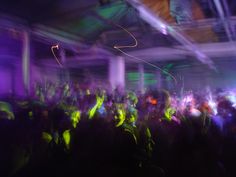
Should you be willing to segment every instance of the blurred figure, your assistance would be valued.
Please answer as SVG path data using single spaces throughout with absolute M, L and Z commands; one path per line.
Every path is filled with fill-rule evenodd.
M 175 17 L 176 22 L 179 23 L 187 22 L 192 21 L 193 17 L 192 10 L 192 2 L 194 1 L 190 0 L 170 0 L 170 14 L 171 14 L 174 19 Z

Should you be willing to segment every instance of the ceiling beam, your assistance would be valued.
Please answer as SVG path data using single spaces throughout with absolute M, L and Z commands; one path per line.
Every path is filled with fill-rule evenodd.
M 133 51 L 131 52 L 126 52 L 130 55 L 140 58 L 145 59 L 145 60 L 150 62 L 161 61 L 166 61 L 181 60 L 186 59 L 186 57 L 192 58 L 194 56 L 192 52 L 188 50 L 186 50 L 184 46 L 173 46 L 172 48 L 166 47 L 157 47 L 140 50 Z M 196 45 L 199 50 L 200 50 L 208 56 L 214 59 L 215 58 L 231 56 L 236 56 L 236 53 L 235 48 L 236 42 L 224 42 L 220 43 L 216 43 L 200 44 Z M 123 56 L 126 57 L 126 62 L 134 62 L 133 58 L 130 60 L 128 56 Z
M 232 41 L 234 40 L 236 36 L 235 37 L 235 32 L 232 26 L 230 17 L 229 16 L 230 13 L 229 10 L 227 2 L 224 0 L 223 1 L 219 0 L 213 0 L 214 3 L 218 14 L 220 18 L 221 22 L 221 24 L 222 22 L 226 33 L 229 40 Z M 225 8 L 225 12 L 224 10 Z
M 192 43 L 188 38 L 179 31 L 176 29 L 174 29 L 174 28 L 148 9 L 145 5 L 144 5 L 138 0 L 125 0 L 129 3 L 138 11 L 141 18 L 145 21 L 151 26 L 157 30 L 161 32 L 165 35 L 169 35 L 171 36 L 179 42 L 187 49 L 192 52 L 197 59 L 203 63 L 208 65 L 211 69 L 216 69 L 213 62 L 210 58 L 197 48 L 197 46 Z

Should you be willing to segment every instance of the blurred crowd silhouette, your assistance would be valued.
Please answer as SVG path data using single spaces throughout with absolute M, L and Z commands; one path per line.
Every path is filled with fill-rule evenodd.
M 39 84 L 35 88 L 34 94 L 24 98 L 20 98 L 9 96 L 1 99 L 0 106 L 0 134 L 1 138 L 0 155 L 0 176 L 121 176 L 159 176 L 163 177 L 176 176 L 221 176 L 231 176 L 235 175 L 236 123 L 235 119 L 236 113 L 236 92 L 217 89 L 214 93 L 209 90 L 201 93 L 194 93 L 190 91 L 179 94 L 165 90 L 149 90 L 142 94 L 136 92 L 119 89 L 112 91 L 101 88 L 80 88 L 79 84 L 62 83 L 64 84 L 47 83 L 45 87 Z

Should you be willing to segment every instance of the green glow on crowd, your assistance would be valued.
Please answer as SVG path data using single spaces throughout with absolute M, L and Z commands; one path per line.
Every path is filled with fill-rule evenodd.
M 30 110 L 29 114 L 28 114 L 30 119 L 33 119 L 33 112 L 31 111 Z
M 14 113 L 12 111 L 11 105 L 9 103 L 0 101 L 0 110 L 1 112 L 5 112 L 7 115 L 7 119 L 12 120 L 16 119 L 15 118 Z
M 97 108 L 96 104 L 90 111 L 89 109 L 89 119 L 92 119 L 94 116 L 96 112 Z
M 71 139 L 70 130 L 65 130 L 63 133 L 63 139 L 67 149 L 71 148 L 70 147 L 70 143 Z
M 124 131 L 129 132 L 133 137 L 136 144 L 138 144 L 137 138 L 134 132 L 134 131 L 129 128 L 125 128 Z
M 50 143 L 51 142 L 53 138 L 52 137 L 49 133 L 45 132 L 42 132 L 42 139 L 48 143 Z
M 136 121 L 137 119 L 137 117 L 136 116 L 132 114 L 129 120 L 130 123 L 132 123 Z
M 54 142 L 57 144 L 59 144 L 59 134 L 60 133 L 56 132 L 54 134 Z
M 127 98 L 132 101 L 133 101 L 133 102 L 135 106 L 138 102 L 138 99 L 135 93 L 133 92 L 129 92 Z
M 148 141 L 147 144 L 147 151 L 149 155 L 151 155 L 153 150 L 153 146 L 155 145 L 155 142 L 153 141 L 150 129 L 149 129 L 147 126 L 146 131 L 145 133 Z
M 115 116 L 115 119 L 119 121 L 118 122 L 116 125 L 116 127 L 118 127 L 122 125 L 124 123 L 126 116 L 125 110 L 121 109 L 118 109 L 117 112 L 118 112 L 118 116 Z
M 151 132 L 149 128 L 146 128 L 146 134 L 147 138 L 151 138 L 152 137 Z
M 89 113 L 89 119 L 92 119 L 93 118 L 95 114 L 97 109 L 100 109 L 104 101 L 104 97 L 105 99 L 104 95 L 101 97 L 100 98 L 97 94 L 96 96 L 96 104 L 92 107 L 94 108 L 90 109 L 88 115 Z
M 79 111 L 75 111 L 73 112 L 72 112 L 71 116 L 71 120 L 73 128 L 76 128 L 78 123 L 79 123 L 81 115 L 81 112 Z
M 165 111 L 164 116 L 166 120 L 171 121 L 172 119 L 172 115 L 176 112 L 175 109 L 174 109 L 170 107 L 168 107 Z

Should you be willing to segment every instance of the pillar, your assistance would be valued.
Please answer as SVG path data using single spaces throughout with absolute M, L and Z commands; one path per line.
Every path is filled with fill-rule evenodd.
M 27 31 L 23 31 L 22 37 L 23 37 L 22 55 L 22 62 L 23 78 L 23 82 L 26 95 L 27 94 L 29 94 L 30 90 L 30 42 L 29 35 Z
M 120 56 L 117 57 L 113 58 L 112 57 L 109 61 L 109 81 L 111 85 L 112 89 L 114 89 L 119 86 L 120 87 L 125 88 L 125 65 L 124 58 Z
M 161 71 L 159 70 L 157 70 L 156 73 L 157 87 L 157 88 L 159 91 L 162 87 L 162 82 Z
M 70 75 L 68 70 L 66 66 L 66 54 L 65 50 L 61 45 L 59 48 L 59 54 L 60 58 L 59 56 L 60 63 L 61 63 L 63 67 L 61 68 L 60 69 L 61 76 L 60 80 L 63 82 L 69 81 L 70 79 Z
M 139 76 L 139 91 L 143 94 L 145 92 L 144 87 L 144 68 L 143 64 L 140 63 L 138 66 Z

